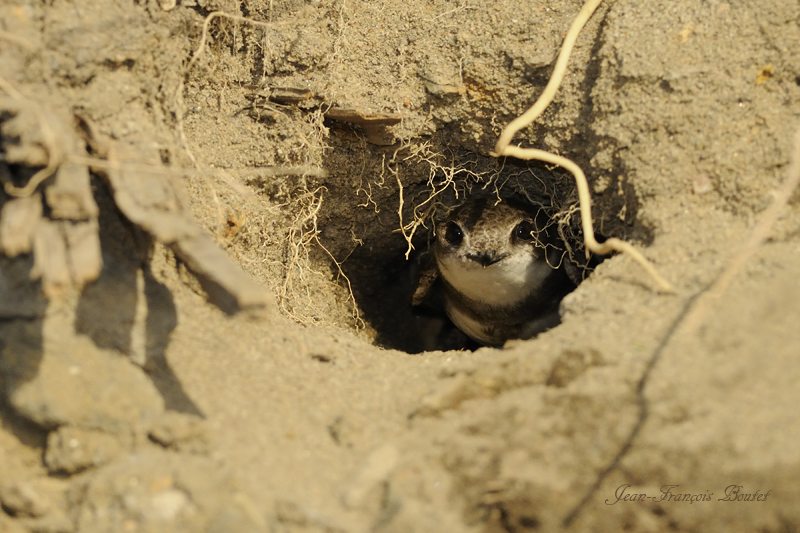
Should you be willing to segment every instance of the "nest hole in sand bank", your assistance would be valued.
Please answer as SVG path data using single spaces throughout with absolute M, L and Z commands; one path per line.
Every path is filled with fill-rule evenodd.
M 214 13 L 215 18 L 239 21 L 219 33 L 207 17 L 202 40 L 190 60 L 199 67 L 205 60 L 220 70 L 193 69 L 183 89 L 185 135 L 207 164 L 241 174 L 244 182 L 260 190 L 259 205 L 242 206 L 241 199 L 228 200 L 230 184 L 197 184 L 196 211 L 209 218 L 216 210 L 218 237 L 258 281 L 275 288 L 281 312 L 305 325 L 328 324 L 354 329 L 377 345 L 414 352 L 446 347 L 424 342 L 426 324 L 411 311 L 414 258 L 426 249 L 436 223 L 451 209 L 475 194 L 496 198 L 511 196 L 545 208 L 560 227 L 582 280 L 587 271 L 573 177 L 543 164 L 494 159 L 487 156 L 499 132 L 497 105 L 505 99 L 531 96 L 531 86 L 544 88 L 555 51 L 544 53 L 542 62 L 513 62 L 508 80 L 525 88 L 521 93 L 515 86 L 496 92 L 497 72 L 508 70 L 506 44 L 497 55 L 499 62 L 475 62 L 475 69 L 454 68 L 450 57 L 429 52 L 445 48 L 431 42 L 407 57 L 405 37 L 368 62 L 342 62 L 344 17 L 332 18 L 323 31 L 298 34 L 290 25 L 257 23 L 268 35 L 262 43 L 259 32 L 236 34 L 243 19 Z M 624 174 L 613 161 L 602 186 L 605 196 L 595 215 L 597 233 L 625 237 L 628 232 L 613 219 L 622 212 L 625 226 L 635 219 L 635 196 L 618 177 Z M 540 123 L 535 138 L 543 139 L 548 131 L 564 154 L 578 155 L 576 162 L 585 168 L 603 140 L 591 133 L 558 134 L 564 123 L 556 119 L 548 126 Z M 564 100 L 564 115 L 591 124 L 592 105 L 586 98 Z M 571 89 L 589 95 L 598 71 L 591 64 L 586 70 L 585 82 Z M 403 83 L 403 95 L 380 77 L 393 68 L 389 77 Z M 205 47 L 207 30 L 229 48 Z M 296 170 L 285 177 L 265 170 L 291 166 Z M 286 43 L 285 55 L 271 53 L 270 44 Z M 420 76 L 406 75 L 408 65 L 420 64 Z M 553 47 L 544 42 L 536 44 L 537 55 Z M 481 97 L 475 101 L 463 97 L 466 89 Z M 463 48 L 456 42 L 455 57 L 460 57 Z
M 419 267 L 418 257 L 429 249 L 435 232 L 449 212 L 467 200 L 486 198 L 488 202 L 511 199 L 542 208 L 564 241 L 563 260 L 571 265 L 570 277 L 576 285 L 586 277 L 599 258 L 586 262 L 580 229 L 579 214 L 572 175 L 537 162 L 528 163 L 510 159 L 500 160 L 462 150 L 438 146 L 429 141 L 378 149 L 335 140 L 325 163 L 329 174 L 325 182 L 325 199 L 319 213 L 319 241 L 340 263 L 342 279 L 346 276 L 359 317 L 376 345 L 413 353 L 431 350 L 473 349 L 479 346 L 456 330 L 442 312 L 413 308 L 411 302 Z

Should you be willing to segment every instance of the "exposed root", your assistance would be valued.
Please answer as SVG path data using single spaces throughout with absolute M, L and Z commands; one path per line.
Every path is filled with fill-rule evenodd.
M 283 262 L 284 278 L 278 297 L 279 308 L 283 313 L 299 323 L 306 325 L 317 324 L 324 313 L 317 308 L 316 299 L 310 291 L 311 282 L 308 278 L 311 273 L 323 278 L 327 278 L 326 274 L 312 269 L 310 253 L 313 244 L 317 244 L 331 259 L 337 267 L 339 275 L 343 277 L 346 283 L 348 292 L 348 301 L 351 305 L 351 313 L 357 330 L 365 326 L 360 316 L 350 281 L 341 268 L 341 264 L 321 242 L 319 238 L 320 231 L 317 224 L 317 216 L 322 206 L 324 187 L 319 187 L 312 191 L 307 191 L 292 203 L 292 212 L 297 214 L 288 230 L 286 241 L 287 245 L 285 257 Z
M 800 183 L 800 128 L 795 135 L 795 141 L 790 163 L 784 181 L 776 192 L 772 202 L 762 214 L 752 231 L 749 237 L 741 246 L 731 262 L 706 292 L 701 294 L 693 307 L 686 316 L 681 332 L 687 334 L 694 334 L 700 327 L 716 301 L 724 294 L 748 260 L 750 260 L 767 238 L 782 211 L 787 205 L 793 193 Z
M 598 475 L 595 481 L 577 505 L 568 513 L 563 522 L 564 527 L 569 527 L 575 520 L 611 473 L 618 468 L 624 458 L 628 454 L 641 431 L 649 414 L 649 407 L 644 393 L 652 372 L 665 350 L 676 335 L 692 335 L 696 332 L 716 301 L 723 295 L 743 266 L 756 252 L 763 243 L 800 182 L 800 127 L 795 136 L 795 144 L 786 176 L 769 207 L 764 211 L 747 241 L 742 245 L 734 259 L 711 286 L 708 290 L 695 294 L 686 301 L 653 352 L 639 381 L 636 389 L 639 414 L 636 422 L 616 455 Z
M 431 150 L 429 142 L 416 145 L 403 146 L 396 151 L 390 161 L 384 163 L 384 173 L 387 168 L 394 175 L 398 185 L 399 195 L 398 215 L 400 226 L 398 230 L 402 233 L 407 243 L 405 258 L 408 259 L 414 247 L 412 242 L 418 228 L 433 222 L 438 209 L 450 210 L 440 200 L 442 195 L 451 188 L 456 199 L 470 191 L 473 183 L 484 183 L 484 188 L 494 184 L 499 199 L 499 188 L 495 181 L 498 172 L 477 172 L 458 164 L 452 160 L 448 164 L 441 161 L 445 156 Z M 404 223 L 403 210 L 405 204 L 404 191 L 398 170 L 389 165 L 396 163 L 398 153 L 403 150 L 411 152 L 401 160 L 405 162 L 427 164 L 429 172 L 427 183 L 427 196 L 421 202 L 414 202 L 411 221 Z
M 210 13 L 205 19 L 202 28 L 200 41 L 185 69 L 184 74 L 180 79 L 174 92 L 175 110 L 176 115 L 177 129 L 181 143 L 188 157 L 197 168 L 198 162 L 189 145 L 185 132 L 183 121 L 183 110 L 185 106 L 183 99 L 184 79 L 185 76 L 197 62 L 204 53 L 207 47 L 209 27 L 212 20 L 216 18 L 226 18 L 250 24 L 259 27 L 272 28 L 288 24 L 288 22 L 275 23 L 258 21 L 253 19 L 220 11 Z
M 348 300 L 351 305 L 352 315 L 356 329 L 363 329 L 366 325 L 364 321 L 360 316 L 359 309 L 352 289 L 352 285 L 350 279 L 343 271 L 341 266 L 343 262 L 338 262 L 333 255 L 321 242 L 318 237 L 319 233 L 316 229 L 316 220 L 314 227 L 315 233 L 314 239 L 318 246 L 327 254 L 337 267 L 339 275 L 344 278 L 347 285 L 348 293 Z
M 569 528 L 592 499 L 610 474 L 618 468 L 624 458 L 632 448 L 642 429 L 649 415 L 649 407 L 645 393 L 651 375 L 655 367 L 660 360 L 662 355 L 682 324 L 687 312 L 695 301 L 696 295 L 685 302 L 683 307 L 672 322 L 650 357 L 645 368 L 636 385 L 636 400 L 638 411 L 637 419 L 615 456 L 597 476 L 594 482 L 585 493 L 583 497 L 565 517 L 562 522 L 564 528 Z
M 134 164 L 117 162 L 104 159 L 68 155 L 66 160 L 98 169 L 109 170 L 118 170 L 122 168 L 133 171 L 138 171 L 171 176 L 212 176 L 221 180 L 242 197 L 249 200 L 254 198 L 254 194 L 250 190 L 245 188 L 237 182 L 233 181 L 230 174 L 234 174 L 244 177 L 304 176 L 325 177 L 326 173 L 323 169 L 309 166 L 275 166 L 256 168 L 249 167 L 222 169 L 195 169 L 168 167 L 161 165 Z
M 211 21 L 215 18 L 226 18 L 246 23 L 259 27 L 272 28 L 288 24 L 288 22 L 281 22 L 277 23 L 271 22 L 264 22 L 237 15 L 233 15 L 222 11 L 216 11 L 208 15 L 204 21 L 200 41 L 187 66 L 186 71 L 188 71 L 199 59 L 205 51 L 208 37 L 208 29 Z
M 326 274 L 313 270 L 310 251 L 315 243 L 331 258 L 347 286 L 348 298 L 356 328 L 360 328 L 364 325 L 359 313 L 349 280 L 342 270 L 341 264 L 321 242 L 317 225 L 317 216 L 322 205 L 322 187 L 309 192 L 303 179 L 299 185 L 303 193 L 291 203 L 290 212 L 293 218 L 286 229 L 286 253 L 281 265 L 283 272 L 283 282 L 278 292 L 278 307 L 285 315 L 305 325 L 317 323 L 326 313 L 319 309 L 318 299 L 311 294 L 311 274 L 326 278 Z M 184 150 L 200 175 L 214 175 L 239 194 L 248 199 L 253 195 L 245 193 L 229 173 L 250 174 L 265 177 L 285 175 L 324 176 L 324 172 L 313 158 L 320 158 L 326 148 L 325 139 L 329 133 L 324 125 L 323 109 L 319 109 L 305 118 L 312 127 L 310 134 L 299 136 L 302 151 L 309 156 L 296 167 L 277 167 L 266 169 L 245 169 L 223 172 L 201 168 L 202 164 L 194 154 L 186 135 L 183 122 L 185 76 L 201 59 L 208 49 L 210 23 L 215 19 L 224 18 L 264 28 L 275 28 L 292 22 L 263 22 L 237 15 L 217 11 L 208 15 L 203 22 L 200 40 L 184 70 L 184 74 L 175 89 L 174 98 L 176 113 L 177 131 Z
M 575 178 L 581 209 L 581 215 L 586 253 L 592 252 L 603 255 L 613 251 L 625 253 L 637 262 L 654 280 L 661 291 L 674 292 L 671 284 L 664 279 L 647 259 L 630 244 L 619 239 L 611 238 L 601 244 L 595 240 L 591 212 L 591 199 L 586 178 L 580 167 L 568 159 L 542 150 L 509 146 L 515 134 L 532 123 L 545 109 L 551 102 L 563 78 L 572 49 L 581 30 L 602 0 L 588 0 L 573 22 L 566 36 L 560 52 L 551 78 L 538 100 L 524 113 L 510 123 L 502 132 L 496 144 L 493 156 L 508 156 L 526 160 L 538 160 L 558 165 L 570 171 Z
M 42 182 L 54 174 L 64 160 L 64 153 L 41 107 L 30 102 L 8 82 L 0 77 L 0 87 L 13 99 L 33 112 L 36 117 L 42 137 L 43 145 L 48 157 L 46 166 L 34 174 L 23 187 L 16 187 L 12 182 L 8 181 L 3 184 L 5 192 L 9 195 L 15 197 L 26 197 L 31 195 Z
M 313 300 L 308 291 L 308 284 L 304 278 L 311 272 L 315 272 L 310 266 L 309 249 L 311 244 L 317 237 L 318 232 L 316 222 L 317 215 L 322 205 L 323 198 L 321 192 L 323 188 L 308 192 L 296 202 L 296 215 L 288 231 L 287 240 L 287 248 L 284 263 L 284 278 L 279 297 L 279 307 L 282 312 L 296 321 L 307 325 L 315 323 L 313 317 L 297 311 L 293 302 L 297 300 L 300 287 L 305 287 L 309 305 L 313 305 Z
M 0 39 L 2 39 L 16 44 L 24 48 L 30 52 L 33 52 L 37 51 L 37 47 L 31 42 L 23 38 L 8 32 L 0 29 Z
M 24 100 L 23 95 L 12 86 L 9 82 L 4 79 L 0 77 L 0 87 L 10 96 L 14 99 L 19 101 Z
M 365 139 L 361 139 L 362 157 L 362 163 L 358 178 L 360 183 L 356 188 L 355 195 L 360 196 L 362 191 L 366 197 L 365 202 L 356 206 L 368 209 L 371 204 L 375 213 L 380 213 L 380 208 L 373 198 L 373 186 L 379 189 L 386 189 L 385 180 L 386 165 L 385 158 L 385 154 L 383 155 L 381 175 L 375 181 L 367 179 L 367 188 L 364 187 L 364 171 L 367 161 L 366 156 L 367 148 Z

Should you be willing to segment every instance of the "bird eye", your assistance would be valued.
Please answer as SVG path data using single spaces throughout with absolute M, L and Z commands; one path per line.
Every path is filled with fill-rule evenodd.
M 518 239 L 529 242 L 533 242 L 535 240 L 533 224 L 529 221 L 523 221 L 516 226 L 513 233 Z
M 463 232 L 461 228 L 454 222 L 450 222 L 447 226 L 444 236 L 445 240 L 452 246 L 456 246 L 460 245 L 463 240 Z

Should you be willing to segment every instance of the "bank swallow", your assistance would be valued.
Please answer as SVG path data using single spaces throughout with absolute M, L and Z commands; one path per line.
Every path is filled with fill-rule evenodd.
M 574 288 L 563 267 L 564 247 L 556 237 L 551 223 L 542 210 L 533 207 L 507 201 L 496 203 L 492 200 L 473 200 L 457 208 L 437 230 L 431 255 L 419 278 L 419 282 L 412 299 L 413 305 L 420 305 L 430 298 L 438 300 L 453 324 L 469 337 L 481 344 L 500 347 L 508 339 L 529 338 L 556 325 L 559 321 L 558 304 L 563 296 Z

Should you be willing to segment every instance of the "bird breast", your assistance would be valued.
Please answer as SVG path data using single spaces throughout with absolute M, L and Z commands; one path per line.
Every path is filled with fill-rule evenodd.
M 470 259 L 453 255 L 437 259 L 441 275 L 452 288 L 470 300 L 493 306 L 508 306 L 520 303 L 541 286 L 544 281 L 553 271 L 544 259 L 529 253 L 527 254 L 513 254 L 498 262 L 485 267 Z

